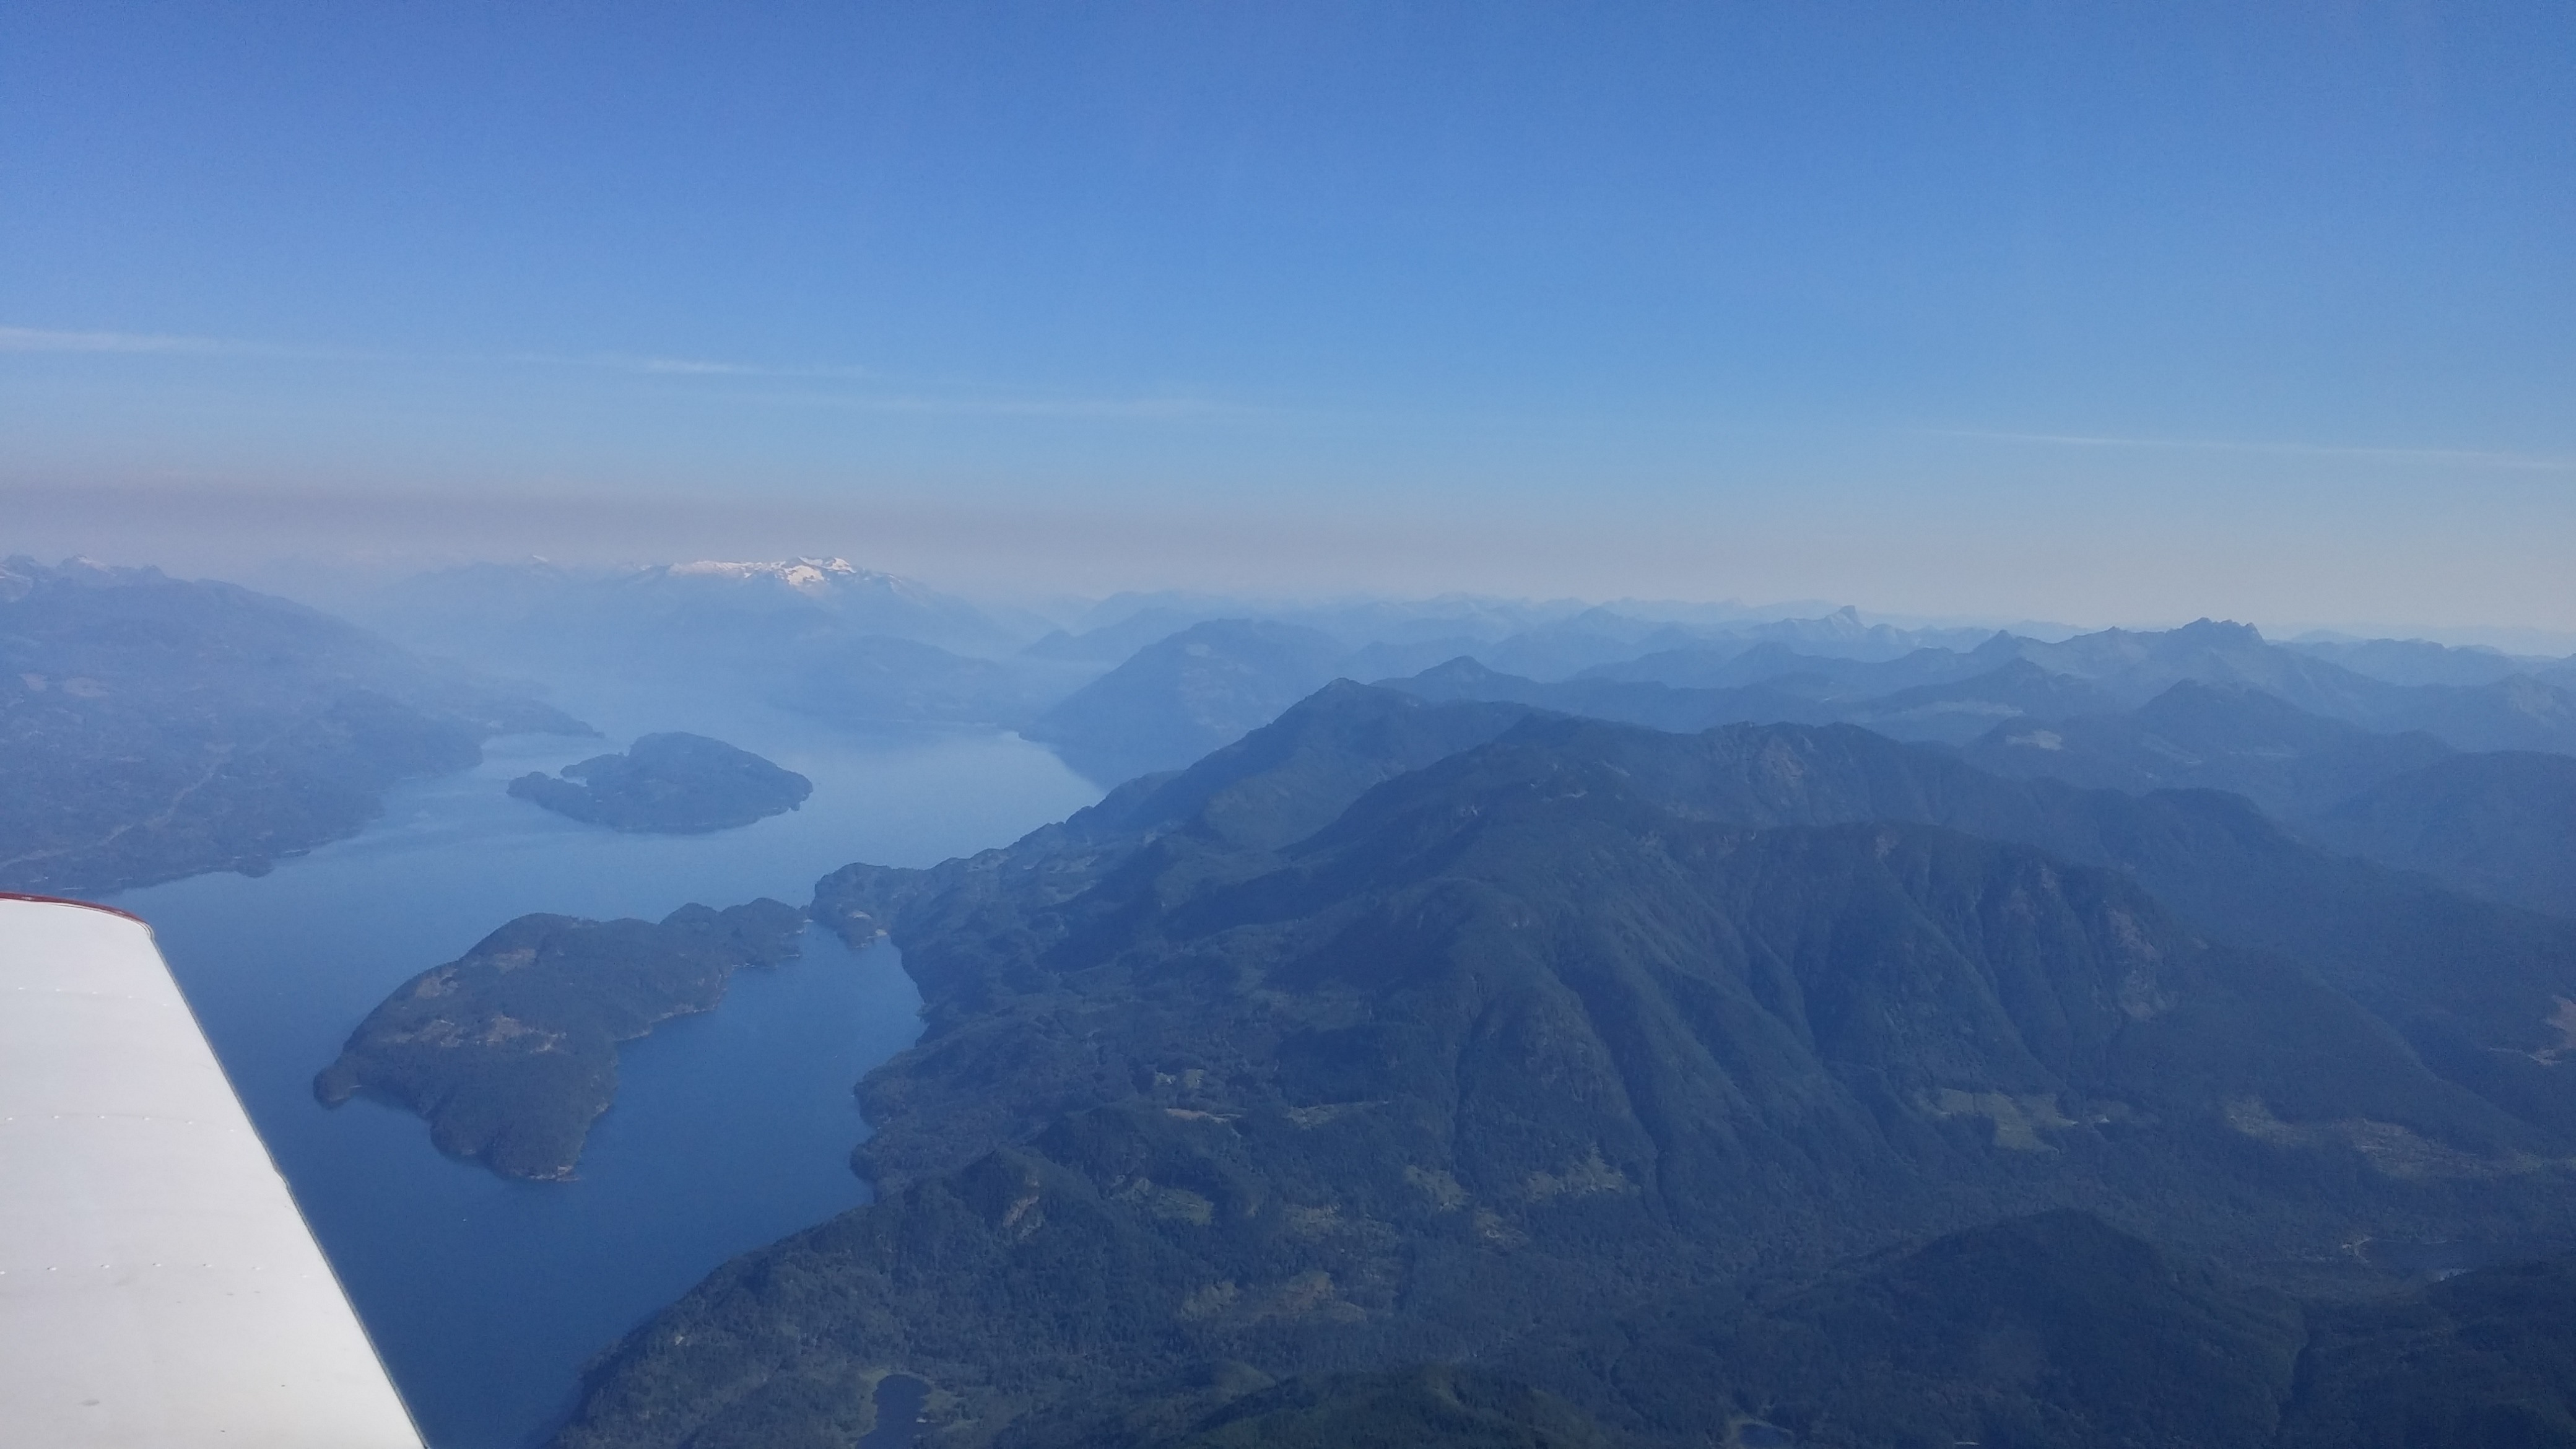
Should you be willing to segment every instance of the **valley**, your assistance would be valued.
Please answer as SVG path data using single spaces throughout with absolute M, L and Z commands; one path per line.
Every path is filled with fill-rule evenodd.
M 0 770 L 0 1449 L 982 1449 L 2576 1449 L 2576 5 L 1452 4 L 102 5 L 33 0 L 0 18 Z
M 864 1076 L 835 1157 L 855 1201 L 782 1223 L 626 1337 L 541 1426 L 565 1446 L 874 1441 L 879 1382 L 919 1381 L 922 1444 L 1269 1444 L 1435 1425 L 1455 1443 L 1873 1443 L 1931 1434 L 2082 1445 L 2122 1422 L 2156 1443 L 2338 1443 L 2364 1390 L 2472 1425 L 2525 1369 L 2475 1349 L 2437 1376 L 2360 1367 L 2460 1316 L 2558 1311 L 2491 1276 L 2575 1245 L 2576 1099 L 2563 1072 L 2576 947 L 2550 666 L 2344 650 L 2340 659 L 2439 679 L 2381 680 L 2238 626 L 1976 639 L 1828 618 L 1743 622 L 1432 606 L 1265 616 L 1224 600 L 1041 637 L 864 571 L 801 565 L 683 568 L 629 579 L 549 682 L 633 746 L 510 776 L 530 734 L 423 769 L 482 820 L 455 845 L 479 853 L 549 807 L 562 830 L 691 851 L 689 907 L 578 915 L 596 891 L 476 887 L 444 908 L 483 918 L 443 953 L 384 951 L 371 1011 L 338 992 L 340 1056 L 304 1055 L 304 1111 L 364 1096 L 418 1112 L 441 1154 L 591 1213 L 592 1139 L 620 1142 L 627 1058 L 729 1016 L 743 966 L 801 981 L 817 929 L 909 976 L 920 1018 Z M 1008 846 L 831 868 L 868 827 L 835 750 L 930 751 L 1009 724 L 1113 790 Z M 546 578 L 483 672 L 530 663 L 586 583 Z M 2354 1243 L 2517 1243 L 2448 1287 Z M 722 860 L 766 858 L 788 842 L 820 875 L 729 895 Z M 1937 1300 L 2023 1348 L 1944 1358 Z M 1002 688 L 968 710 L 931 683 L 965 659 Z M 2222 1340 L 2230 1390 L 2176 1345 Z M 410 1376 L 453 1347 L 396 1335 Z M 771 758 L 718 739 L 812 741 Z M 1646 1386 L 1678 1378 L 1712 1389 L 1674 1402 Z M 326 1241 L 377 1240 L 326 1210 Z M 678 1172 L 712 1143 L 654 1148 Z M 383 1304 L 391 1260 L 356 1277 Z M 1350 672 L 1431 659 L 1372 685 Z

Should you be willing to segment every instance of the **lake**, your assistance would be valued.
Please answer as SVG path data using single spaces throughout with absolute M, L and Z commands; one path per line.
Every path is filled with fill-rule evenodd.
M 804 906 L 818 877 L 851 860 L 914 866 L 1000 844 L 1095 800 L 1099 792 L 1042 749 L 1003 733 L 872 739 L 756 708 L 703 701 L 663 706 L 605 698 L 561 701 L 611 734 L 609 742 L 517 737 L 492 742 L 475 772 L 402 786 L 368 830 L 254 877 L 215 874 L 122 893 L 113 903 L 144 917 L 424 1431 L 435 1449 L 519 1449 L 544 1437 L 572 1406 L 582 1365 L 725 1260 L 867 1200 L 847 1156 L 867 1132 L 851 1090 L 862 1074 L 916 1039 L 918 998 L 891 946 L 851 952 L 827 932 L 808 929 L 802 960 L 738 974 L 718 1011 L 674 1020 L 622 1048 L 618 1100 L 594 1128 L 573 1183 L 518 1183 L 438 1154 L 417 1117 L 363 1099 L 333 1111 L 316 1103 L 310 1084 L 364 1014 L 413 973 L 455 958 L 504 921 L 529 912 L 657 918 L 692 900 L 722 907 L 765 895 Z M 816 790 L 802 809 L 740 829 L 696 837 L 625 836 L 559 818 L 503 793 L 508 779 L 622 747 L 636 732 L 678 728 L 717 736 L 809 776 Z

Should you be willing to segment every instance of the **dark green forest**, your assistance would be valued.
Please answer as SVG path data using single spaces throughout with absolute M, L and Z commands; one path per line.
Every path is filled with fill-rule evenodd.
M 572 1175 L 591 1124 L 613 1103 L 619 1042 L 644 1035 L 659 1021 L 716 1007 L 733 972 L 745 966 L 771 966 L 796 956 L 805 913 L 774 901 L 762 900 L 720 911 L 686 905 L 658 923 L 531 914 L 503 925 L 458 960 L 429 969 L 407 981 L 361 1023 L 341 1053 L 314 1081 L 317 1098 L 334 1107 L 363 1092 L 384 1098 L 425 1116 L 441 1151 L 477 1159 L 508 1176 L 558 1180 Z
M 812 782 L 759 756 L 714 739 L 682 732 L 642 735 L 625 753 L 597 756 L 565 767 L 554 776 L 532 772 L 510 782 L 509 793 L 571 818 L 628 832 L 692 834 L 738 827 L 798 807 L 811 794 Z
M 924 871 L 851 866 L 820 883 L 814 913 L 861 943 L 890 934 L 925 995 L 925 1037 L 863 1084 L 876 1202 L 725 1267 L 603 1360 L 563 1446 L 847 1444 L 866 1417 L 864 1385 L 895 1369 L 929 1381 L 939 1444 L 1712 1443 L 2131 1445 L 2364 1443 L 2396 1412 L 2445 1444 L 2509 1421 L 2548 1444 L 2565 1406 L 2533 1357 L 2568 1310 L 2556 1271 L 2496 1269 L 2409 1291 L 2372 1245 L 2448 1239 L 2576 1244 L 2576 1106 L 2563 1001 L 2576 993 L 2576 927 L 2328 851 L 2218 792 L 2122 793 L 2002 776 L 1849 726 L 1734 726 L 1688 735 L 1337 684 L 1183 773 L 1144 778 L 1012 847 Z

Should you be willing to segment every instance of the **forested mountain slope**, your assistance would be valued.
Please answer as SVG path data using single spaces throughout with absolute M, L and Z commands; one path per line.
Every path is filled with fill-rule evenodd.
M 1082 1405 L 1116 1404 L 1198 1361 L 1241 1359 L 1277 1376 L 1496 1354 L 1585 1323 L 1621 1321 L 1694 1286 L 1776 1278 L 1908 1239 L 2051 1208 L 2086 1207 L 2277 1286 L 2355 1285 L 2354 1235 L 2575 1234 L 2576 1098 L 2557 1001 L 2576 992 L 2576 927 L 2465 899 L 2293 840 L 2236 797 L 2191 792 L 2140 797 L 1999 777 L 1853 728 L 1737 727 L 1694 736 L 1418 700 L 1338 685 L 1178 778 L 1144 782 L 1014 848 L 920 872 L 851 867 L 822 883 L 815 911 L 863 938 L 888 929 L 925 992 L 925 1040 L 869 1080 L 867 1164 L 884 1200 L 729 1267 L 620 1348 L 565 1444 L 825 1443 L 868 1375 L 897 1366 L 941 1387 L 951 1442 L 1041 1442 Z M 1662 1443 L 1727 1432 L 1706 1421 L 1622 1429 Z
M 278 858 L 351 833 L 380 810 L 383 790 L 400 779 L 470 768 L 485 738 L 504 732 L 590 733 L 587 727 L 520 691 L 429 663 L 366 631 L 302 606 L 223 583 L 174 581 L 155 570 L 115 569 L 75 561 L 54 569 L 17 557 L 0 564 L 0 889 L 97 894 L 208 870 L 263 871 Z
M 2130 712 L 2077 714 L 2044 724 L 2003 724 L 1965 747 L 1968 760 L 1998 774 L 2056 778 L 2084 786 L 2132 791 L 2186 788 L 2222 789 L 2245 795 L 2282 819 L 2305 820 L 2383 782 L 2454 756 L 2453 748 L 2425 732 L 2381 733 L 2307 712 L 2260 690 L 2185 680 Z
M 2341 848 L 2433 874 L 2478 893 L 2566 917 L 2576 917 L 2576 757 L 2536 752 L 2509 751 L 2456 756 L 2383 781 L 2334 806 L 2315 822 L 2318 833 Z

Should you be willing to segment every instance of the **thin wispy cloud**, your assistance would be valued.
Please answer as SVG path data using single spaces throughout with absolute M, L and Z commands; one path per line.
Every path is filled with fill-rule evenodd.
M 1275 415 L 1276 409 L 1192 397 L 1082 397 L 987 394 L 938 394 L 801 393 L 768 395 L 763 400 L 779 404 L 901 414 L 1117 420 L 1210 420 Z
M 760 395 L 764 402 L 883 413 L 1085 419 L 1197 419 L 1253 415 L 1271 410 L 1198 398 L 1173 396 L 1105 397 L 1028 394 L 965 386 L 946 391 L 917 386 L 903 392 L 818 390 Z M 658 377 L 695 377 L 883 385 L 898 381 L 875 369 L 843 365 L 786 365 L 647 355 L 605 353 L 574 356 L 530 354 L 516 360 L 536 365 L 590 368 Z
M 916 387 L 900 392 L 872 391 L 895 381 L 876 369 L 834 364 L 777 364 L 649 354 L 607 353 L 575 354 L 525 353 L 506 356 L 424 355 L 301 347 L 237 339 L 108 331 L 77 331 L 0 326 L 0 353 L 159 356 L 280 360 L 366 361 L 479 367 L 556 368 L 600 371 L 656 378 L 852 384 L 857 388 L 746 395 L 744 400 L 894 414 L 1151 421 L 1255 416 L 1272 410 L 1188 396 L 1102 397 L 1026 394 L 963 386 L 950 390 Z
M 399 355 L 342 348 L 281 344 L 243 339 L 98 330 L 66 330 L 0 326 L 0 353 L 200 357 L 308 361 L 400 361 Z
M 2576 472 L 2576 457 L 2529 454 L 2490 450 L 2343 445 L 2288 442 L 2115 436 L 1962 429 L 1931 429 L 1926 435 L 2042 446 L 2177 451 L 2349 459 L 2386 462 L 2426 462 L 2521 471 Z
M 882 374 L 872 369 L 843 365 L 780 365 L 712 359 L 614 353 L 597 353 L 580 355 L 524 354 L 511 360 L 533 365 L 582 368 L 658 376 L 743 377 L 785 379 L 881 380 Z
M 145 354 L 190 354 L 205 355 L 244 350 L 241 345 L 210 338 L 103 331 L 72 331 L 0 326 L 0 352 L 22 353 Z

